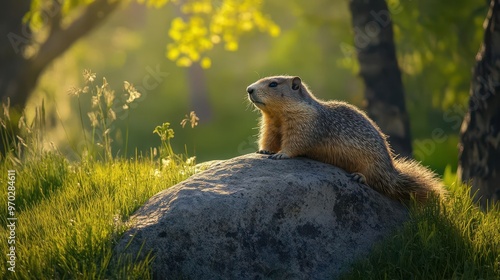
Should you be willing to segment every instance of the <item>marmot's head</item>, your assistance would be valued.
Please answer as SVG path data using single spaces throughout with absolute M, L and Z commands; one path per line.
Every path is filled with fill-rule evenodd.
M 303 110 L 303 103 L 310 103 L 315 99 L 312 95 L 305 84 L 301 81 L 300 77 L 294 76 L 273 76 L 261 79 L 247 87 L 248 97 L 251 102 L 258 108 L 265 112 L 280 111 L 294 111 L 298 109 Z

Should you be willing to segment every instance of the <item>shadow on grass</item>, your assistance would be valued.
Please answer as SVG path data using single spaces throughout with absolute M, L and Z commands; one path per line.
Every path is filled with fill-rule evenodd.
M 487 212 L 481 211 L 479 207 L 475 205 L 469 195 L 470 188 L 463 186 L 458 186 L 444 202 L 435 198 L 430 200 L 427 204 L 422 206 L 414 205 L 410 206 L 411 218 L 396 235 L 375 247 L 369 257 L 356 263 L 342 279 L 500 279 L 500 231 L 499 206 Z

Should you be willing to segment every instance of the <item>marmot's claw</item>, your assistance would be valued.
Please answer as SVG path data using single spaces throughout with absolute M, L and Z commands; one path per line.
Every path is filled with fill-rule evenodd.
M 366 184 L 366 178 L 363 174 L 359 173 L 356 172 L 356 173 L 349 174 L 349 177 L 353 180 L 359 183 L 367 185 Z
M 289 156 L 283 153 L 276 153 L 278 154 L 274 154 L 268 157 L 270 159 L 276 160 L 279 159 L 286 159 L 290 158 Z
M 273 152 L 266 150 L 259 150 L 255 153 L 262 154 L 269 154 L 267 155 L 275 154 Z

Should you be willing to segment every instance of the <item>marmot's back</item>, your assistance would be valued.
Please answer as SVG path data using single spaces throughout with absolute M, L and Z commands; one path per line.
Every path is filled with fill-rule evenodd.
M 380 129 L 365 113 L 354 106 L 344 102 L 338 101 L 331 101 L 327 102 L 320 102 L 320 115 L 319 119 L 325 124 L 321 129 L 328 133 L 328 138 L 333 138 L 337 137 L 345 139 L 343 143 L 352 145 L 363 149 L 368 147 L 375 150 L 372 152 L 379 153 L 387 150 L 388 144 L 386 140 L 386 135 L 382 133 Z

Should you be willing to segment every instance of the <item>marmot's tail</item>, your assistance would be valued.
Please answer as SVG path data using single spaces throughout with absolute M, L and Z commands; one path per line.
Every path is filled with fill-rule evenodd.
M 401 200 L 408 201 L 413 195 L 417 201 L 425 201 L 429 196 L 432 193 L 439 196 L 444 196 L 446 193 L 442 183 L 435 173 L 423 166 L 415 160 L 402 158 L 398 158 L 394 160 L 397 175 L 395 179 L 391 180 L 393 185 L 391 189 L 395 191 L 392 195 Z

